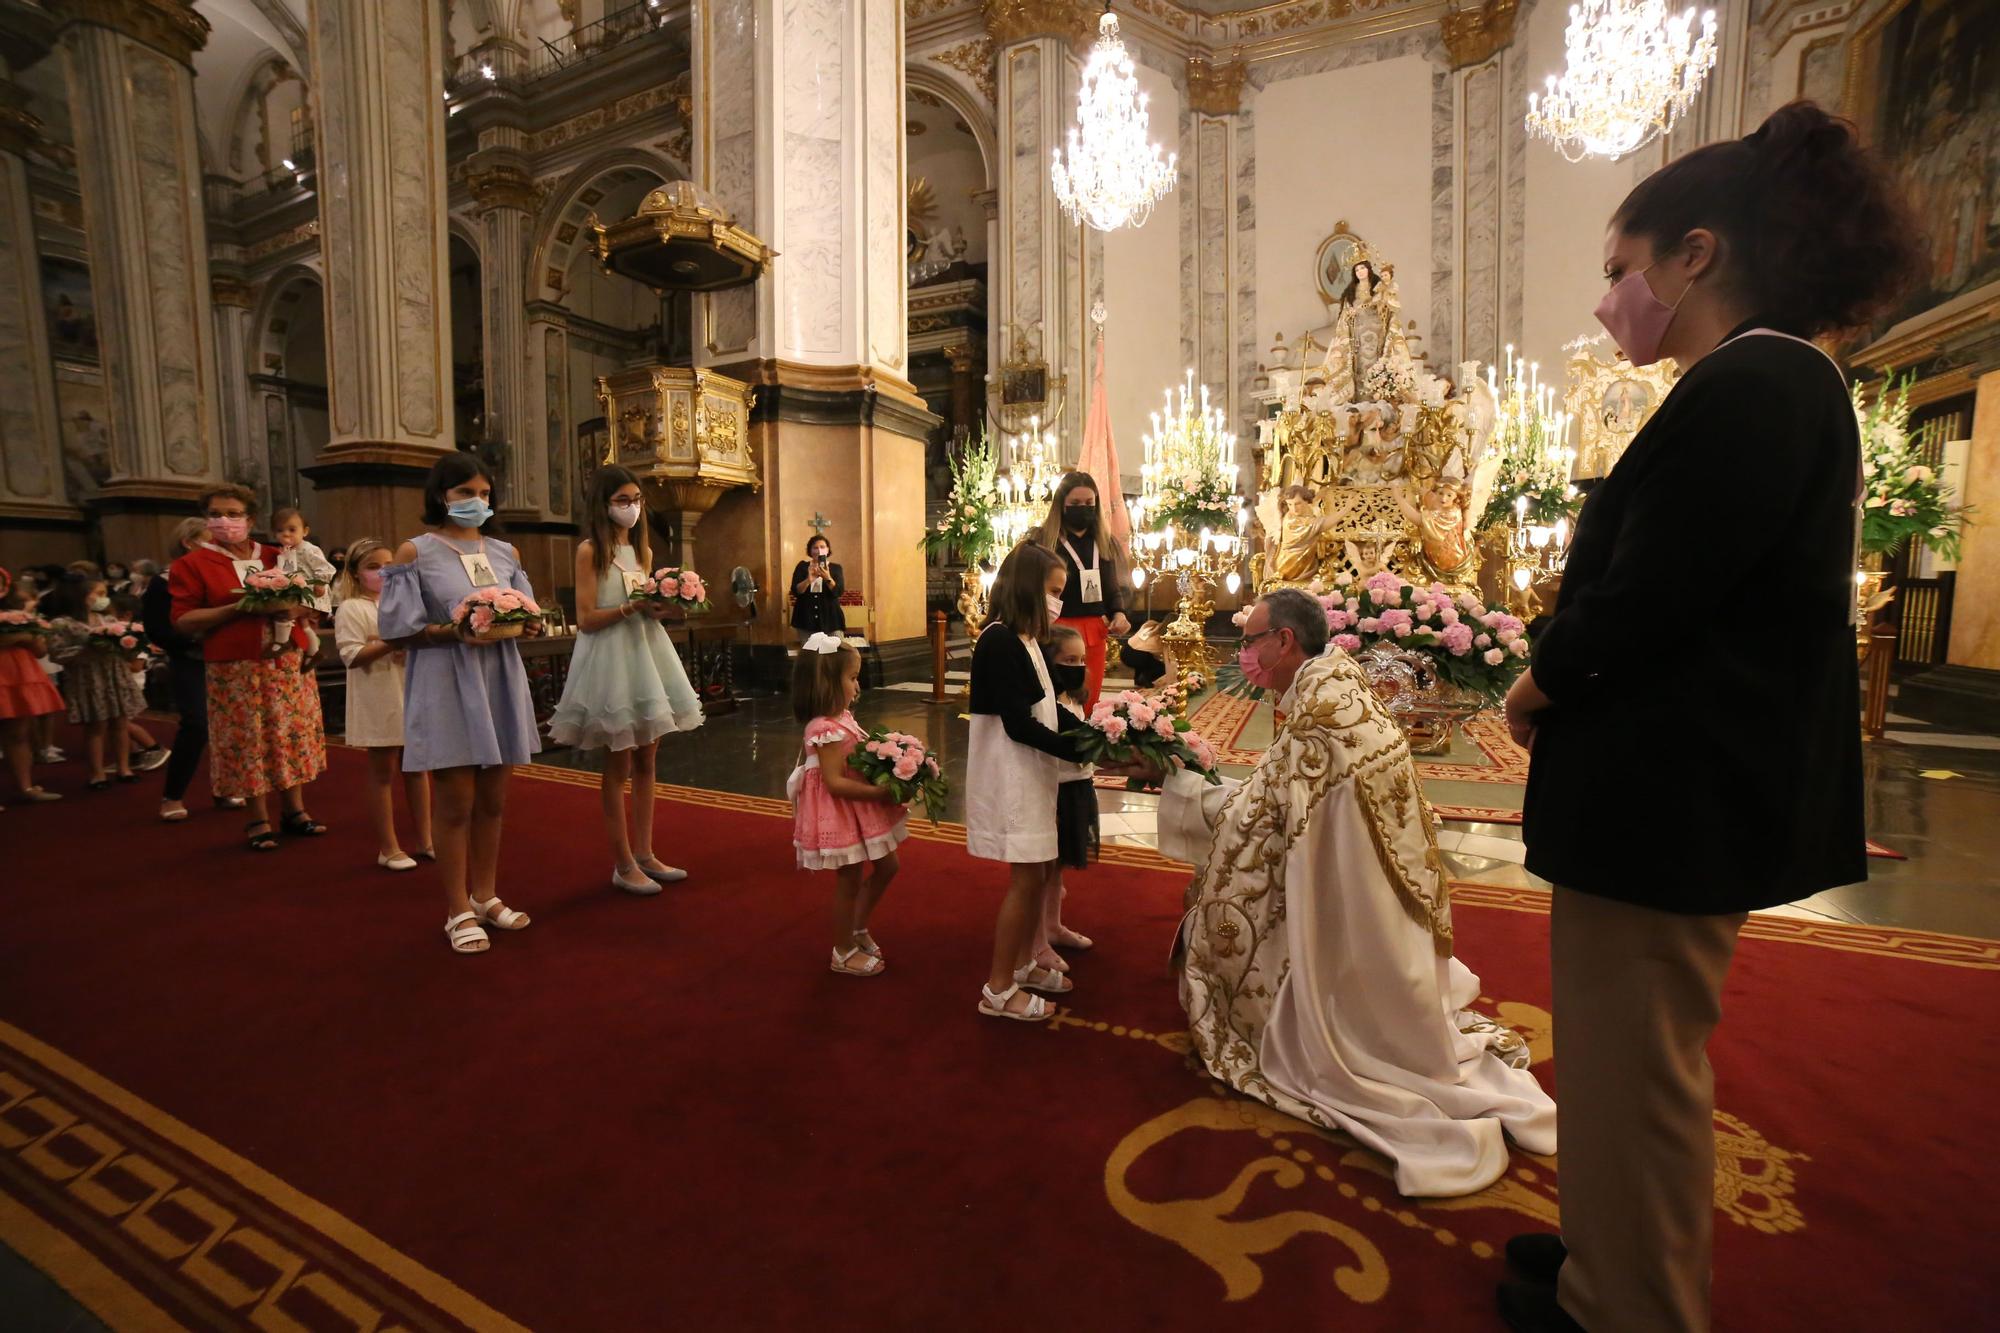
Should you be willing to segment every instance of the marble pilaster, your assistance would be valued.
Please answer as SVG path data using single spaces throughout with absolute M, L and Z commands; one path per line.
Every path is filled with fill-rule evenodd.
M 206 39 L 208 24 L 184 0 L 151 0 L 123 5 L 77 0 L 58 9 L 65 23 L 62 45 L 76 139 L 91 148 L 78 159 L 106 384 L 111 442 L 111 476 L 98 497 L 107 548 L 160 549 L 165 530 L 205 484 L 223 473 L 216 414 L 218 378 L 207 266 L 208 253 L 191 59 Z
M 381 5 L 312 0 L 310 12 L 322 248 L 325 256 L 330 440 L 308 475 L 317 486 L 329 530 L 390 534 L 416 526 L 422 478 L 433 461 L 455 443 L 450 397 L 449 312 L 441 0 L 405 0 Z
M 10 523 L 79 520 L 82 515 L 65 499 L 57 405 L 45 318 L 39 299 L 41 281 L 24 153 L 41 124 L 27 109 L 27 93 L 8 79 L 0 66 L 0 515 Z
M 217 417 L 221 433 L 224 478 L 250 487 L 270 503 L 270 482 L 259 427 L 252 418 L 255 408 L 250 382 L 255 291 L 238 277 L 217 271 L 211 274 L 210 290 L 220 387 L 217 403 Z

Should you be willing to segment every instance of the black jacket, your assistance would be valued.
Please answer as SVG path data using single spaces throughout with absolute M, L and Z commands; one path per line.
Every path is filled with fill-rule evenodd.
M 1851 617 L 1859 438 L 1844 379 L 1819 350 L 1789 339 L 1759 335 L 1730 342 L 1695 364 L 1583 506 L 1554 617 L 1533 644 L 1533 676 L 1555 705 L 1541 716 L 1525 799 L 1526 867 L 1560 886 L 1657 909 L 1690 914 L 1724 914 L 1771 906 L 1866 877 L 1856 654 Z
M 815 632 L 842 633 L 847 625 L 838 600 L 846 588 L 842 568 L 838 563 L 829 563 L 829 578 L 823 581 L 824 592 L 797 594 L 792 591 L 809 576 L 809 562 L 801 560 L 796 565 L 786 591 L 795 597 L 790 624 L 793 628 L 807 635 Z
M 974 649 L 970 672 L 970 711 L 974 714 L 998 715 L 1010 740 L 1070 762 L 1083 762 L 1076 742 L 1033 718 L 1032 711 L 1045 695 L 1027 648 L 1018 634 L 996 620 L 983 629 Z
M 1068 571 L 1068 580 L 1062 598 L 1063 618 L 1080 618 L 1102 616 L 1108 619 L 1122 611 L 1122 586 L 1114 553 L 1110 551 L 1096 552 L 1094 538 L 1089 535 L 1080 536 L 1064 531 L 1054 548 Z M 1082 598 L 1081 568 L 1069 549 L 1070 545 L 1087 561 L 1094 559 L 1101 579 L 1102 596 L 1099 601 L 1086 603 Z
M 203 657 L 201 641 L 178 630 L 172 623 L 171 612 L 172 601 L 166 571 L 162 570 L 148 584 L 141 596 L 141 621 L 149 639 L 157 646 L 174 657 L 201 661 Z

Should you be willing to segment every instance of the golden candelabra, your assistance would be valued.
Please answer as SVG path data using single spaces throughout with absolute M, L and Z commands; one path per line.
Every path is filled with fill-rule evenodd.
M 1196 393 L 1191 370 L 1184 385 L 1167 391 L 1164 415 L 1152 414 L 1153 431 L 1145 436 L 1140 495 L 1128 503 L 1133 533 L 1134 586 L 1143 588 L 1148 577 L 1172 577 L 1176 580 L 1177 614 L 1161 635 L 1179 671 L 1211 675 L 1214 663 L 1206 642 L 1206 622 L 1214 610 L 1209 590 L 1219 581 L 1233 594 L 1238 590 L 1249 514 L 1235 493 L 1238 472 L 1235 435 L 1227 430 L 1223 409 L 1211 406 L 1206 385 Z
M 1557 407 L 1554 386 L 1539 381 L 1539 365 L 1516 357 L 1511 344 L 1505 349 L 1504 380 L 1489 365 L 1488 384 L 1498 405 L 1494 439 L 1502 457 L 1502 482 L 1508 485 L 1534 485 L 1541 496 L 1559 488 L 1566 506 L 1578 494 L 1570 479 L 1577 452 L 1567 442 L 1572 420 L 1570 413 Z M 1509 609 L 1523 620 L 1534 619 L 1541 607 L 1534 585 L 1561 575 L 1566 563 L 1573 526 L 1566 514 L 1549 523 L 1530 513 L 1529 495 L 1518 494 L 1507 520 L 1506 558 Z
M 1044 430 L 1039 416 L 1033 416 L 1027 432 L 1005 432 L 1000 470 L 995 480 L 1000 500 L 994 523 L 1001 558 L 1019 542 L 1040 530 L 1046 518 L 1052 495 L 1063 474 L 1054 435 Z

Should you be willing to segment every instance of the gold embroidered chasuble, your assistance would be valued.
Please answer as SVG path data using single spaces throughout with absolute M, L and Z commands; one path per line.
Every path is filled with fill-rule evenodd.
M 1485 1187 L 1507 1167 L 1503 1132 L 1534 1152 L 1554 1151 L 1554 1106 L 1525 1066 L 1527 1050 L 1518 1035 L 1471 1011 L 1479 980 L 1453 956 L 1454 934 L 1443 863 L 1407 742 L 1350 658 L 1334 649 L 1303 666 L 1282 706 L 1286 722 L 1249 778 L 1214 787 L 1189 774 L 1174 774 L 1162 795 L 1162 850 L 1195 865 L 1183 930 L 1182 996 L 1195 1048 L 1211 1073 L 1244 1093 L 1326 1130 L 1341 1130 L 1395 1160 L 1398 1188 L 1410 1195 L 1458 1195 Z

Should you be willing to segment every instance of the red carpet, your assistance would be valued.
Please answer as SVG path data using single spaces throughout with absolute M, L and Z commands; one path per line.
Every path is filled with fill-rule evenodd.
M 332 1310 L 383 1310 L 380 1327 L 823 1328 L 1487 1328 L 1503 1238 L 1556 1217 L 1552 1169 L 1525 1157 L 1504 1183 L 1473 1199 L 1417 1205 L 1397 1198 L 1374 1158 L 1211 1088 L 1184 1065 L 1179 1010 L 1164 964 L 1182 879 L 1131 851 L 1075 879 L 1072 916 L 1097 939 L 1065 1023 L 1042 1031 L 978 1019 L 973 1011 L 1000 878 L 952 842 L 915 838 L 877 924 L 891 971 L 864 983 L 826 972 L 826 882 L 792 870 L 787 826 L 766 801 L 687 792 L 662 805 L 663 849 L 694 878 L 653 901 L 611 893 L 588 778 L 521 776 L 514 785 L 505 894 L 538 921 L 478 960 L 447 954 L 432 874 L 376 872 L 357 799 L 359 757 L 342 750 L 311 804 L 335 835 L 258 858 L 238 849 L 239 820 L 203 812 L 177 828 L 152 823 L 153 783 L 0 817 L 8 852 L 0 999 L 0 1239 L 82 1286 L 93 1273 L 167 1314 L 117 1327 L 247 1327 L 260 1301 L 307 1327 L 348 1327 Z M 2000 1180 L 1986 1127 L 2000 1039 L 1985 1016 L 2000 999 L 2000 945 L 1758 918 L 1741 949 L 1716 1050 L 1724 1172 L 1718 1183 L 1717 1327 L 1744 1330 L 1977 1327 L 1999 1295 L 1984 1241 Z M 1538 893 L 1466 887 L 1458 895 L 1461 948 L 1501 1015 L 1548 1047 L 1545 901 Z

